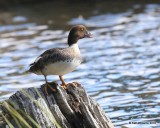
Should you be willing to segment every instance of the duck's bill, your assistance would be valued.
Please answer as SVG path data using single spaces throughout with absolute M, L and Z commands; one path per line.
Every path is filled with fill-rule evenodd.
M 86 38 L 92 38 L 93 36 L 90 32 L 86 32 L 85 35 Z

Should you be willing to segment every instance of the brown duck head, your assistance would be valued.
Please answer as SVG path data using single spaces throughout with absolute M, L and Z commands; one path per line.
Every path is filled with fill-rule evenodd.
M 85 26 L 81 25 L 77 25 L 73 27 L 72 27 L 69 33 L 68 40 L 68 45 L 71 46 L 73 44 L 77 43 L 79 39 L 88 38 L 92 38 L 92 34 L 89 32 L 88 31 Z

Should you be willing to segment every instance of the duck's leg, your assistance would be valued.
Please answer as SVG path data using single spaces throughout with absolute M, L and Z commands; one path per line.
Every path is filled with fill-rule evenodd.
M 63 76 L 59 76 L 60 79 L 62 83 L 61 86 L 62 86 L 66 87 L 67 85 L 63 78 Z
M 51 86 L 48 82 L 47 80 L 47 76 L 45 75 L 44 74 L 46 84 L 45 85 L 44 90 L 46 95 L 49 96 L 48 91 L 48 86 L 50 90 L 51 89 L 54 93 L 55 92 L 57 91 L 53 88 Z

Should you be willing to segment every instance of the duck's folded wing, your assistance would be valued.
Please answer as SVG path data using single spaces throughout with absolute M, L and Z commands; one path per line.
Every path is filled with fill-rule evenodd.
M 68 52 L 66 52 L 66 50 L 64 55 L 64 50 L 62 49 L 52 49 L 48 50 L 43 53 L 31 64 L 30 63 L 30 67 L 29 71 L 32 72 L 40 71 L 47 65 L 51 63 L 54 63 L 60 61 L 65 61 L 65 60 L 70 58 L 70 54 L 69 56 Z

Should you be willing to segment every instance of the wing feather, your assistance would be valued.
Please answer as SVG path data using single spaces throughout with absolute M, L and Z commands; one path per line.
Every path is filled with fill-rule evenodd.
M 40 70 L 40 71 L 48 64 L 53 63 L 59 61 L 64 61 L 68 59 L 72 59 L 73 58 L 72 55 L 69 54 L 69 50 L 67 50 L 63 48 L 52 48 L 54 49 L 50 49 L 46 51 L 43 53 L 38 57 L 36 57 L 38 58 L 34 61 L 35 62 L 30 64 L 30 68 L 29 71 L 31 72 L 35 72 Z M 65 51 L 65 55 L 64 53 Z

